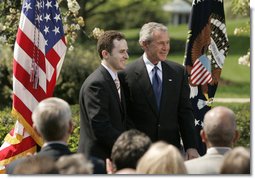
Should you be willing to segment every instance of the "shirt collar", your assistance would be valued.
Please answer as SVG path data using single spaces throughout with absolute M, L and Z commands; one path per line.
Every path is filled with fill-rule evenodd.
M 66 145 L 68 144 L 62 141 L 51 141 L 49 142 L 45 142 L 42 147 L 49 146 L 47 145 L 54 144 L 59 144 Z
M 149 72 L 151 72 L 155 65 L 152 63 L 151 62 L 147 57 L 146 53 L 143 54 L 143 59 L 145 64 L 148 71 Z M 160 60 L 156 66 L 158 67 L 158 70 L 162 71 L 162 67 L 161 62 Z
M 207 149 L 207 153 L 215 153 L 215 151 L 220 150 L 225 150 L 223 151 L 231 150 L 231 148 L 229 147 L 211 147 Z
M 110 74 L 113 80 L 115 80 L 117 77 L 117 73 L 115 73 L 102 62 L 101 64 L 103 65 Z

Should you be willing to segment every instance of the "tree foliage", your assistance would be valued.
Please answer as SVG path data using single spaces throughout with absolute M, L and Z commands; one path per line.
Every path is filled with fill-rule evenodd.
M 250 17 L 250 1 L 248 0 L 233 0 L 232 3 L 232 10 L 234 14 L 238 14 L 244 17 Z M 235 35 L 240 35 L 244 33 L 249 33 L 250 31 L 250 21 L 248 21 L 246 26 L 240 27 L 236 27 L 236 28 L 234 32 Z M 239 64 L 243 65 L 250 66 L 250 49 L 247 49 L 247 54 L 244 55 L 239 58 Z

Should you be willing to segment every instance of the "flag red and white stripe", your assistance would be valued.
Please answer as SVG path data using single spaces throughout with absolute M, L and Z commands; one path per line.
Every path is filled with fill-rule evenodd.
M 191 82 L 192 84 L 197 85 L 203 85 L 211 82 L 212 81 L 212 77 L 211 73 L 207 70 L 200 61 L 198 58 L 193 65 L 191 72 L 191 78 L 190 76 Z
M 42 146 L 43 140 L 35 132 L 32 127 L 33 123 L 31 117 L 31 115 L 34 109 L 40 101 L 53 95 L 54 88 L 63 63 L 65 54 L 67 49 L 62 24 L 58 7 L 56 0 L 24 0 L 23 5 L 14 49 L 13 70 L 13 108 L 12 113 L 17 120 L 14 129 L 6 136 L 3 144 L 0 149 L 0 173 L 3 173 L 6 165 L 16 159 L 27 154 L 36 152 L 36 145 Z M 34 60 L 38 68 L 39 80 L 36 86 L 31 80 L 31 67 Z

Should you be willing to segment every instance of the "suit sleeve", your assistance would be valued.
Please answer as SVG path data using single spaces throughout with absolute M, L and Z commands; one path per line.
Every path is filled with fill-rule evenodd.
M 85 103 L 86 109 L 88 109 L 87 114 L 88 114 L 88 118 L 90 122 L 93 129 L 94 134 L 98 141 L 99 141 L 108 147 L 111 148 L 117 138 L 121 133 L 122 132 L 118 130 L 112 126 L 110 117 L 109 112 L 110 102 L 110 98 L 111 92 L 109 92 L 103 84 L 99 83 L 94 84 L 87 88 L 87 89 L 83 96 Z
M 196 139 L 195 127 L 193 110 L 192 105 L 190 99 L 190 88 L 188 84 L 188 78 L 186 70 L 184 70 L 183 78 L 182 83 L 181 89 L 180 102 L 178 114 L 180 131 L 182 138 L 185 150 L 186 150 L 189 148 L 197 148 Z
M 118 75 L 121 85 L 122 86 L 125 98 L 126 108 L 127 112 L 126 121 L 127 130 L 131 129 L 135 129 L 135 126 L 133 120 L 132 122 L 132 117 L 128 114 L 130 114 L 130 107 L 131 109 L 132 105 L 130 105 L 130 100 L 131 98 L 129 89 L 126 79 L 126 73 L 123 71 L 122 71 L 118 73 Z

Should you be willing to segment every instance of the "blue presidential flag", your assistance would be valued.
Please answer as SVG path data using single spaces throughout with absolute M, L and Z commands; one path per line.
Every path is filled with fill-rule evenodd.
M 186 47 L 185 54 L 185 59 L 184 63 L 189 75 L 189 82 L 191 89 L 190 98 L 193 106 L 195 119 L 195 125 L 197 133 L 198 151 L 200 155 L 204 155 L 206 152 L 206 146 L 201 140 L 200 131 L 203 127 L 203 119 L 206 112 L 210 110 L 220 77 L 225 58 L 228 52 L 229 44 L 226 29 L 223 0 L 193 0 L 189 24 L 189 28 Z

